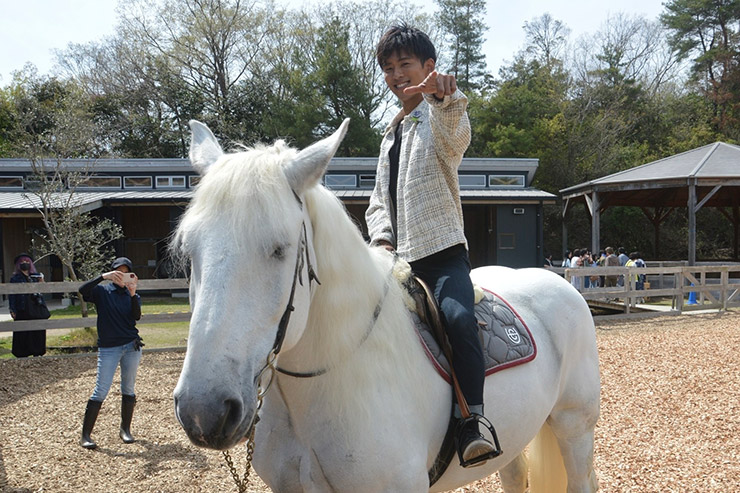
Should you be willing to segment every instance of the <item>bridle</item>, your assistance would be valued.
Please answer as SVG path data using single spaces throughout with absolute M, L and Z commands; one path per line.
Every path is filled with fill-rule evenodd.
M 296 288 L 299 283 L 303 287 L 304 250 L 309 288 L 314 281 L 319 285 L 321 284 L 313 268 L 308 243 L 305 218 L 302 222 L 291 289 L 288 301 L 281 317 L 273 346 L 266 358 L 265 363 L 255 377 L 255 383 L 258 389 L 257 396 L 257 404 L 254 416 L 247 432 L 247 464 L 243 477 L 239 477 L 230 455 L 226 449 L 222 453 L 239 492 L 246 492 L 249 481 L 249 476 L 254 448 L 254 435 L 264 397 L 270 388 L 276 372 L 298 378 L 309 378 L 319 376 L 329 372 L 329 367 L 310 372 L 297 372 L 283 369 L 275 365 L 276 360 L 285 339 L 291 315 L 295 308 L 293 304 Z M 390 284 L 386 280 L 382 297 L 376 306 L 370 323 L 358 346 L 362 345 L 367 339 L 375 326 L 381 312 L 384 302 L 389 290 Z M 293 189 L 293 195 L 303 211 L 303 202 Z M 262 378 L 269 369 L 269 378 L 263 386 Z M 394 265 L 396 260 L 394 256 Z
M 304 250 L 305 252 L 305 260 L 307 267 L 307 274 L 309 285 L 309 289 L 314 281 L 319 285 L 321 284 L 313 268 L 311 261 L 307 237 L 307 227 L 303 219 L 298 246 L 292 284 L 288 301 L 281 317 L 273 346 L 266 359 L 265 363 L 256 376 L 255 382 L 258 386 L 258 411 L 261 404 L 261 400 L 268 391 L 274 376 L 275 370 L 282 371 L 275 366 L 276 358 L 282 347 L 290 320 L 291 315 L 295 308 L 293 304 L 297 284 L 303 285 L 303 280 L 302 273 L 304 265 Z M 262 376 L 269 368 L 270 372 L 270 378 L 266 386 L 262 387 L 261 382 Z M 295 191 L 292 192 L 302 211 L 303 209 L 303 202 Z

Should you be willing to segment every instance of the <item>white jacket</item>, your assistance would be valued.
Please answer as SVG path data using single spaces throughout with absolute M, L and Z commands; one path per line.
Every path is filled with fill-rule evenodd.
M 408 116 L 400 112 L 386 129 L 381 144 L 375 185 L 366 214 L 366 220 L 372 244 L 376 245 L 381 239 L 394 245 L 400 257 L 410 263 L 460 243 L 467 245 L 465 237 L 457 171 L 471 138 L 470 124 L 466 111 L 467 97 L 460 90 L 438 102 L 432 95 L 425 95 L 422 101 Z M 393 231 L 392 206 L 389 191 L 390 160 L 388 154 L 395 139 L 395 127 L 403 119 L 403 130 L 399 162 L 397 189 L 397 231 Z

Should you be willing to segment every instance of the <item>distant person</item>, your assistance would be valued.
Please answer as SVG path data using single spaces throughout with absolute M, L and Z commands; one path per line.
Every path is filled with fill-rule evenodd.
M 597 288 L 601 286 L 601 279 L 599 275 L 595 274 L 591 274 L 588 278 L 590 288 Z M 600 265 L 599 261 L 602 259 L 596 255 L 590 255 L 588 258 L 588 262 L 586 265 L 589 267 L 599 267 Z
M 604 267 L 620 267 L 619 259 L 615 253 L 613 247 L 608 247 L 605 249 L 606 257 L 604 263 Z M 617 287 L 618 276 L 616 275 L 606 275 L 605 278 L 605 287 Z
M 619 265 L 624 267 L 629 259 L 629 258 L 624 247 L 619 247 L 618 250 L 618 255 Z
M 591 267 L 593 262 L 592 261 L 592 257 L 591 253 L 586 247 L 580 250 L 582 251 L 581 258 L 581 262 L 580 267 Z M 583 275 L 581 283 L 584 289 L 591 288 L 590 276 Z
M 544 267 L 553 267 L 553 261 L 552 254 L 547 254 L 545 257 Z
M 572 256 L 569 263 L 571 269 L 573 269 L 582 267 L 582 250 L 577 249 L 573 251 Z M 579 291 L 581 291 L 583 287 L 582 277 L 572 273 L 570 281 L 573 287 Z
M 618 254 L 619 266 L 624 267 L 629 260 L 629 258 L 624 247 L 618 247 Z M 623 274 L 618 277 L 618 286 L 624 286 L 625 279 Z
M 564 255 L 561 267 L 565 268 L 570 268 L 571 259 L 573 254 L 570 250 L 566 250 L 565 254 Z
M 44 319 L 48 318 L 49 314 L 42 296 L 38 294 L 9 294 L 9 312 L 13 320 L 25 320 Z M 12 347 L 11 352 L 15 357 L 20 358 L 31 356 L 43 356 L 46 351 L 46 330 L 33 330 L 29 331 L 13 332 Z M 14 258 L 15 267 L 9 283 L 29 283 L 44 282 L 44 274 L 38 273 L 31 256 L 26 253 L 22 253 Z M 43 314 L 38 312 L 43 310 Z
M 634 251 L 629 256 L 631 262 L 632 260 L 632 266 L 640 268 L 645 268 L 646 264 L 642 258 L 640 251 Z M 645 274 L 639 274 L 635 276 L 636 290 L 643 290 L 645 281 Z
M 97 311 L 98 351 L 97 373 L 95 388 L 87 404 L 80 443 L 83 448 L 94 449 L 97 445 L 90 437 L 101 407 L 111 387 L 116 370 L 120 363 L 121 373 L 121 416 L 120 437 L 125 444 L 135 442 L 130 430 L 136 399 L 134 388 L 136 376 L 142 353 L 140 349 L 143 345 L 135 322 L 141 318 L 141 297 L 136 293 L 138 277 L 132 273 L 133 265 L 127 257 L 119 257 L 111 264 L 113 270 L 83 284 L 79 290 L 85 301 L 95 303 Z M 101 285 L 102 280 L 111 280 L 111 284 Z
M 600 249 L 598 259 L 595 259 L 595 266 L 602 267 L 606 266 L 605 265 L 606 257 L 605 249 Z M 605 284 L 605 276 L 601 275 L 599 276 L 598 277 L 599 286 L 604 288 Z

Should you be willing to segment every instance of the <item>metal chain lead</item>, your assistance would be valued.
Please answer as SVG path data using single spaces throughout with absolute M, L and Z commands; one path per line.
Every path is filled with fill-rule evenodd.
M 240 478 L 229 452 L 226 450 L 222 451 L 226 463 L 239 493 L 246 493 L 249 482 L 249 477 L 251 470 L 251 465 L 254 449 L 254 438 L 256 426 L 252 426 L 252 431 L 247 442 L 247 463 L 242 478 Z
M 254 441 L 256 426 L 259 419 L 257 415 L 251 429 L 247 442 L 247 461 L 242 478 L 240 478 L 232 459 L 228 451 L 223 449 L 222 454 L 239 493 L 246 493 L 249 482 L 249 478 L 255 445 Z M 268 356 L 265 365 L 258 375 L 257 380 L 258 389 L 256 414 L 259 412 L 262 406 L 264 397 L 271 385 L 274 377 L 274 365 L 277 354 L 273 349 Z M 270 377 L 265 388 L 262 387 L 262 377 L 266 369 L 270 369 Z

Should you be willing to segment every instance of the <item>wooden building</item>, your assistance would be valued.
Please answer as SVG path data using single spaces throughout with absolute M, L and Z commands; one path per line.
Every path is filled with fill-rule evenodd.
M 110 218 L 123 227 L 124 237 L 115 244 L 116 254 L 130 257 L 140 278 L 161 278 L 173 275 L 167 257 L 167 242 L 199 181 L 199 176 L 186 159 L 103 159 L 95 161 L 67 160 L 60 164 L 67 169 L 88 170 L 88 180 L 75 190 L 76 206 L 95 215 Z M 495 264 L 516 267 L 541 266 L 543 257 L 543 233 L 542 210 L 544 205 L 557 203 L 554 195 L 530 187 L 538 165 L 537 159 L 487 159 L 465 158 L 459 170 L 465 227 L 473 266 Z M 37 207 L 39 200 L 33 193 L 33 173 L 29 161 L 16 159 L 0 159 L 0 250 L 3 283 L 8 281 L 13 269 L 12 261 L 18 253 L 30 250 L 33 231 L 43 227 Z M 367 233 L 364 216 L 375 181 L 376 158 L 333 158 L 323 183 L 341 199 L 360 228 Z M 63 280 L 62 266 L 55 259 L 43 259 L 37 266 L 51 280 Z

